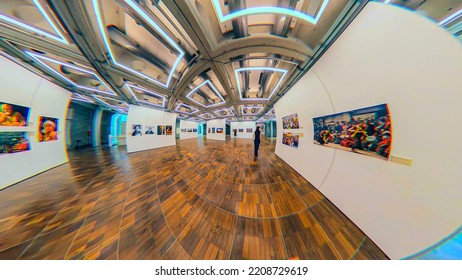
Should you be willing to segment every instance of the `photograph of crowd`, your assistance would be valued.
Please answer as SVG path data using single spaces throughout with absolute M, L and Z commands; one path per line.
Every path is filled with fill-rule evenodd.
M 298 114 L 296 113 L 289 115 L 282 118 L 283 124 L 283 129 L 299 129 L 299 123 Z
M 155 127 L 153 126 L 146 126 L 146 130 L 145 134 L 148 135 L 155 135 Z
M 391 120 L 387 104 L 379 105 L 321 117 L 313 118 L 314 132 L 314 143 L 320 145 L 353 152 L 384 159 L 388 159 L 390 155 L 391 144 L 392 140 L 392 129 Z
M 299 134 L 295 134 L 290 132 L 287 132 L 283 133 L 282 143 L 291 147 L 298 148 L 299 140 L 300 135 Z
M 0 126 L 27 126 L 27 120 L 29 112 L 29 108 L 27 107 L 20 106 L 7 103 L 0 103 Z
M 29 150 L 30 149 L 28 140 L 27 140 L 26 136 L 26 132 L 0 132 L 0 154 L 15 153 Z
M 53 141 L 58 140 L 58 134 L 57 130 L 58 126 L 58 119 L 49 117 L 40 116 L 39 118 L 38 135 L 38 141 L 40 142 Z
M 218 128 L 217 127 L 216 132 L 221 134 L 222 132 L 223 134 L 223 128 Z

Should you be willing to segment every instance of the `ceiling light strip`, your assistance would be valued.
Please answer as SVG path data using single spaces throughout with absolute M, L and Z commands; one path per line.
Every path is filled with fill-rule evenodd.
M 222 104 L 226 103 L 225 102 L 224 98 L 222 96 L 209 80 L 207 80 L 205 81 L 191 91 L 186 97 L 192 101 L 206 108 L 219 105 Z M 209 85 L 215 93 L 222 101 L 223 102 L 221 102 L 206 106 L 206 105 L 201 103 L 190 97 L 193 94 L 200 88 L 208 83 Z
M 239 94 L 241 100 L 264 100 L 268 101 L 273 95 L 276 91 L 285 77 L 288 71 L 288 70 L 284 69 L 269 67 L 247 67 L 245 68 L 240 68 L 234 69 L 236 81 L 237 81 L 238 88 Z M 254 70 L 279 72 L 283 73 L 282 77 L 281 77 L 271 93 L 268 98 L 243 98 L 243 93 L 241 90 L 240 80 L 238 74 L 238 72 L 249 71 L 254 71 Z
M 451 15 L 447 17 L 441 21 L 440 20 L 439 25 L 444 25 L 451 22 L 455 20 L 460 16 L 462 15 L 462 9 L 459 10 Z
M 166 99 L 165 97 L 161 95 L 145 89 L 133 85 L 127 84 L 126 83 L 127 88 L 133 97 L 139 102 L 155 106 L 164 108 Z M 162 105 L 155 104 L 147 101 L 138 99 L 136 95 L 134 93 L 131 88 L 137 89 L 141 91 L 147 92 L 150 95 L 154 95 L 152 96 L 158 97 L 162 99 Z
M 329 0 L 324 0 L 316 16 L 311 15 L 295 10 L 287 8 L 281 7 L 273 7 L 267 6 L 247 8 L 245 9 L 234 11 L 226 15 L 223 14 L 219 0 L 213 0 L 214 6 L 220 21 L 222 23 L 226 21 L 234 19 L 239 17 L 260 14 L 281 14 L 298 18 L 305 21 L 316 25 L 321 17 L 329 2 Z

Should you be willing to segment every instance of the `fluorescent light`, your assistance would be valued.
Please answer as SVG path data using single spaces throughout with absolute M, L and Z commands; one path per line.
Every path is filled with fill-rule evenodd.
M 42 65 L 59 76 L 66 81 L 76 87 L 84 89 L 89 91 L 93 91 L 107 94 L 116 96 L 116 94 L 111 91 L 108 85 L 93 72 L 89 70 L 79 67 L 75 65 L 56 60 L 48 57 L 33 53 L 29 51 L 25 51 L 25 53 L 33 58 Z M 56 64 L 65 66 L 93 76 L 105 86 L 109 91 L 103 91 L 98 89 L 80 85 L 69 79 L 48 65 L 41 60 L 45 60 Z
M 458 17 L 462 15 L 462 9 L 459 10 L 451 15 L 447 17 L 441 21 L 440 20 L 439 25 L 445 25 L 445 24 L 450 22 L 454 20 Z
M 239 95 L 241 100 L 269 100 L 273 95 L 285 77 L 288 71 L 289 70 L 279 68 L 269 67 L 248 67 L 244 68 L 240 68 L 234 69 L 236 79 L 238 87 Z M 243 94 L 241 91 L 240 78 L 239 80 L 238 72 L 249 71 L 255 71 L 253 70 L 266 71 L 270 71 L 279 72 L 283 73 L 282 77 L 281 77 L 271 93 L 268 98 L 242 98 Z
M 239 17 L 252 15 L 259 14 L 281 14 L 290 16 L 295 17 L 310 23 L 316 25 L 330 0 L 324 0 L 316 16 L 311 15 L 298 11 L 287 8 L 281 7 L 273 7 L 267 6 L 248 8 L 241 10 L 234 11 L 226 15 L 223 14 L 219 0 L 213 0 L 214 6 L 220 21 L 222 23 L 226 21 L 234 19 Z
M 99 28 L 105 45 L 109 52 L 110 56 L 110 60 L 116 65 L 126 70 L 135 74 L 151 81 L 163 87 L 168 88 L 171 80 L 179 63 L 185 54 L 183 50 L 149 17 L 137 4 L 130 0 L 125 0 L 126 3 L 132 8 L 147 22 L 165 38 L 180 54 L 175 61 L 165 84 L 137 71 L 117 62 L 111 48 L 108 37 L 106 33 L 107 31 L 103 24 L 102 17 L 99 5 L 97 0 L 92 0 L 93 5 Z
M 139 102 L 143 103 L 160 107 L 164 108 L 166 99 L 165 97 L 161 95 L 145 89 L 133 85 L 127 84 L 126 85 L 129 91 L 135 99 Z M 140 90 L 148 93 L 151 95 L 158 97 L 162 99 L 162 105 L 160 105 L 149 102 L 143 100 L 139 100 L 132 90 L 132 88 Z
M 95 102 L 91 100 L 87 97 L 77 93 L 73 92 L 73 97 L 72 95 L 71 99 L 79 101 L 81 101 L 89 103 L 93 103 Z
M 210 81 L 211 80 L 207 80 L 205 81 L 191 91 L 186 97 L 192 101 L 205 107 L 206 108 L 219 105 L 225 103 L 225 101 L 221 95 L 218 91 L 213 85 Z M 217 103 L 207 106 L 206 105 L 199 102 L 190 97 L 193 94 L 200 88 L 208 83 L 209 85 L 215 93 L 222 101 L 222 102 Z
M 67 45 L 69 44 L 64 35 L 60 31 L 59 29 L 52 20 L 44 8 L 38 0 L 33 0 L 33 2 L 50 25 L 53 29 L 59 36 L 50 33 L 40 28 L 33 26 L 27 24 L 18 19 L 10 17 L 4 14 L 0 14 L 0 20 L 2 20 L 33 32 L 48 38 L 58 41 Z
M 392 1 L 390 0 L 385 0 L 384 3 L 386 4 L 388 4 Z
M 108 106 L 109 107 L 119 111 L 122 111 L 124 113 L 128 113 L 124 111 L 127 110 L 128 112 L 128 104 L 125 102 L 123 102 L 127 107 L 118 106 L 114 105 L 111 105 L 100 98 L 102 98 L 112 100 L 118 102 L 120 102 L 120 100 L 105 97 L 101 97 L 94 95 L 93 96 L 93 97 L 102 103 Z
M 195 113 L 199 111 L 199 109 L 189 106 L 183 103 L 181 103 L 176 107 L 175 111 L 179 112 L 180 113 L 191 114 Z M 180 111 L 179 108 L 181 107 L 185 107 L 189 109 L 193 109 L 192 108 L 196 109 L 195 111 L 188 113 L 189 112 Z

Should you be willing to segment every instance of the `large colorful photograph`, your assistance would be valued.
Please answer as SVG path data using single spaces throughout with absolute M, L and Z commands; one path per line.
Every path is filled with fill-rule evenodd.
M 168 135 L 172 135 L 173 129 L 171 125 L 167 125 L 166 127 L 166 131 L 165 129 L 166 133 L 164 134 Z
M 27 121 L 29 114 L 29 109 L 30 108 L 17 105 L 6 103 L 0 103 L 0 126 L 27 126 Z
M 0 154 L 15 153 L 29 150 L 30 148 L 29 143 L 26 137 L 26 132 L 0 132 Z
M 132 132 L 132 136 L 142 136 L 142 125 L 140 124 L 133 124 L 132 127 L 133 128 Z
M 392 129 L 391 120 L 387 104 L 383 104 L 374 106 L 331 115 L 313 118 L 314 132 L 314 144 L 325 146 L 388 160 L 390 154 L 392 139 Z
M 252 133 L 253 131 L 253 129 L 251 128 L 246 128 L 246 133 Z
M 282 118 L 283 124 L 283 129 L 299 129 L 299 123 L 298 114 L 296 113 L 289 115 Z
M 216 131 L 217 133 L 222 134 L 223 132 L 223 128 L 217 128 Z
M 39 119 L 38 133 L 38 137 L 37 137 L 39 142 L 53 141 L 58 140 L 58 119 L 49 117 L 40 116 Z
M 300 135 L 298 134 L 293 133 L 289 132 L 284 132 L 286 133 L 283 133 L 282 143 L 291 147 L 298 148 L 299 140 Z

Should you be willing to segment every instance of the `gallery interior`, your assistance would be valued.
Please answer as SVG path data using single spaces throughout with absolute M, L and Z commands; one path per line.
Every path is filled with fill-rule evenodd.
M 462 259 L 462 147 L 456 142 L 462 135 L 457 121 L 462 119 L 462 0 L 113 0 L 3 0 L 0 4 L 0 170 L 0 259 L 88 259 L 247 260 L 266 259 L 289 260 L 381 260 Z M 253 146 L 260 143 L 257 157 Z

